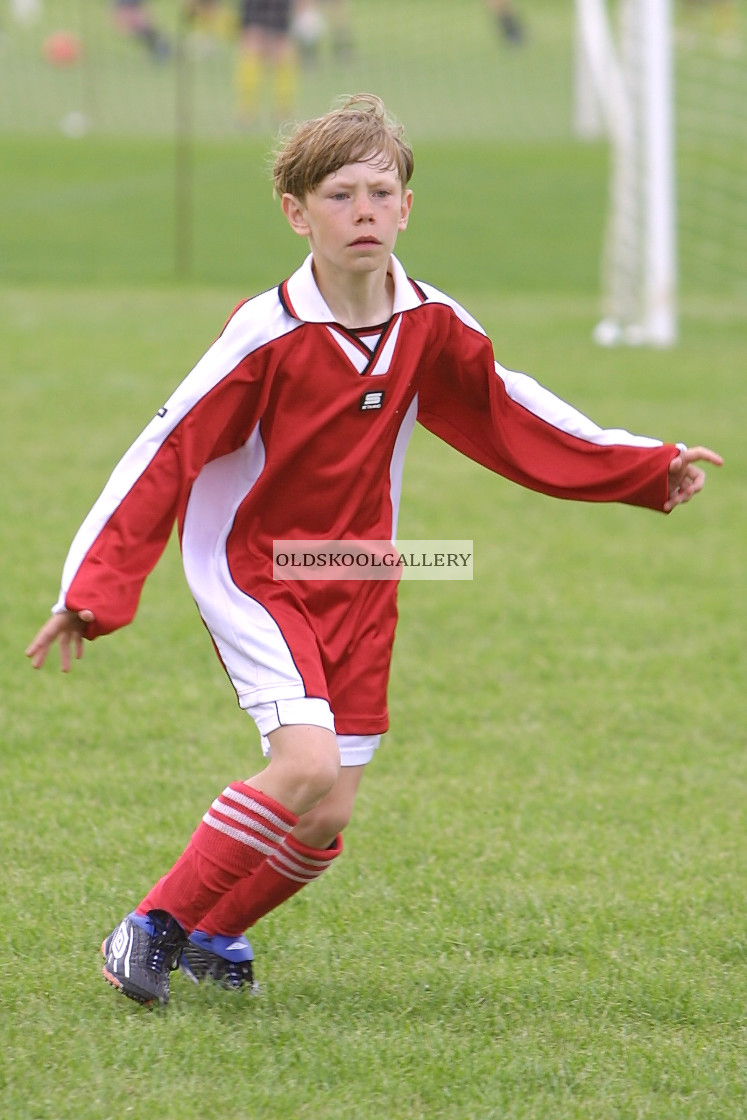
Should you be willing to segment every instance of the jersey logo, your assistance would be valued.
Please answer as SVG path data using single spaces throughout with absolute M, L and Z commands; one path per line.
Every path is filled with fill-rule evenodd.
M 384 395 L 384 390 L 378 390 L 376 391 L 367 391 L 361 396 L 359 407 L 360 411 L 380 410 L 383 406 Z
M 166 417 L 165 416 L 168 410 L 166 406 L 163 406 L 158 410 L 157 415 L 160 418 Z

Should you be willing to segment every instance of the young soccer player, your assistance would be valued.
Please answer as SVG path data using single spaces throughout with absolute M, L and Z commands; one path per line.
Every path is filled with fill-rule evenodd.
M 234 988 L 252 983 L 252 951 L 243 931 L 325 871 L 339 855 L 361 777 L 387 727 L 386 691 L 396 619 L 396 582 L 273 579 L 273 540 L 392 540 L 395 534 L 404 452 L 416 420 L 476 462 L 529 488 L 566 499 L 624 502 L 669 512 L 702 489 L 705 474 L 698 462 L 722 463 L 717 453 L 600 428 L 528 377 L 498 366 L 485 331 L 460 305 L 430 285 L 410 280 L 392 250 L 411 213 L 413 156 L 400 127 L 373 95 L 361 95 L 293 131 L 276 156 L 273 182 L 287 220 L 311 252 L 290 279 L 238 306 L 222 333 L 124 456 L 73 541 L 64 569 L 59 601 L 26 652 L 39 669 L 52 645 L 59 642 L 63 672 L 84 643 L 132 621 L 142 586 L 177 522 L 186 578 L 242 708 L 257 722 L 267 763 L 246 780 L 236 780 L 213 800 L 179 859 L 104 941 L 104 977 L 126 995 L 145 1004 L 169 999 L 169 972 L 180 963 L 198 979 L 208 975 Z
M 257 125 L 260 111 L 260 96 L 265 69 L 270 77 L 271 110 L 276 124 L 290 117 L 295 94 L 297 61 L 291 32 L 292 0 L 240 0 L 239 9 L 240 31 L 236 78 L 238 123 L 250 127 Z
M 169 40 L 156 24 L 149 3 L 145 0 L 113 0 L 113 20 L 118 30 L 140 42 L 156 60 L 161 61 L 169 58 L 172 49 Z

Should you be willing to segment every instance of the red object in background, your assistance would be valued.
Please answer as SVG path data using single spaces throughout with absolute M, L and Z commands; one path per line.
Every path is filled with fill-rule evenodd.
M 82 54 L 82 46 L 79 37 L 74 33 L 67 31 L 58 31 L 49 35 L 44 41 L 42 51 L 44 58 L 51 64 L 59 67 L 72 66 L 78 62 Z

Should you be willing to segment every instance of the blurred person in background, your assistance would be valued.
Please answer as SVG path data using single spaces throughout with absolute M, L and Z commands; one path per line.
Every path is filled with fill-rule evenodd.
M 255 127 L 260 117 L 261 97 L 265 72 L 269 74 L 272 123 L 278 125 L 292 114 L 297 82 L 297 56 L 291 32 L 292 0 L 239 0 L 240 33 L 236 80 L 238 123 L 245 127 Z
M 721 46 L 729 53 L 736 53 L 739 47 L 739 17 L 737 0 L 682 0 L 681 4 L 683 16 L 684 29 L 697 37 L 698 33 L 713 35 Z
M 171 55 L 171 45 L 168 39 L 156 24 L 148 4 L 143 0 L 113 0 L 113 21 L 119 31 L 143 44 L 150 54 L 158 60 L 164 60 Z
M 228 41 L 235 39 L 238 28 L 238 14 L 233 6 L 222 0 L 185 0 L 185 15 L 193 35 L 206 44 L 211 40 Z
M 316 64 L 319 58 L 321 44 L 328 31 L 334 61 L 345 62 L 351 59 L 353 51 L 353 42 L 351 26 L 351 14 L 349 0 L 296 0 L 292 25 L 292 33 L 299 47 L 302 63 L 307 66 Z
M 523 24 L 515 12 L 512 0 L 488 0 L 488 7 L 495 17 L 500 33 L 505 40 L 512 44 L 521 44 L 524 40 L 525 34 Z

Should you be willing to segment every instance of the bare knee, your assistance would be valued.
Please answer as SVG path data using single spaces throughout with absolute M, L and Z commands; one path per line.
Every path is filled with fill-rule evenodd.
M 269 734 L 271 749 L 271 760 L 265 772 L 265 781 L 270 780 L 275 791 L 271 795 L 300 816 L 310 810 L 334 788 L 340 769 L 339 749 L 334 733 L 323 728 L 310 725 L 287 725 L 279 728 Z
M 327 795 L 300 817 L 293 833 L 301 842 L 318 849 L 327 848 L 348 825 L 352 817 L 356 795 L 365 766 L 341 768 L 337 781 Z
M 329 847 L 338 835 L 343 832 L 349 823 L 352 816 L 352 805 L 348 808 L 333 804 L 329 806 L 324 798 L 319 804 L 301 816 L 294 830 L 294 834 L 298 840 L 310 847 L 321 849 Z

